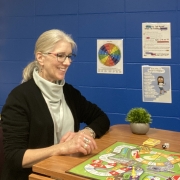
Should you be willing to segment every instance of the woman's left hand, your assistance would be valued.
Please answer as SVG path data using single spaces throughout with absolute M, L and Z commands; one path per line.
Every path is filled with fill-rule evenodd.
M 72 132 L 68 132 L 61 138 L 60 143 L 62 143 L 68 141 L 72 139 L 73 139 L 73 137 L 78 133 Z
M 86 155 L 92 153 L 93 150 L 96 149 L 97 149 L 97 145 L 94 139 L 88 133 L 87 135 L 84 131 L 81 131 L 77 132 L 69 132 L 67 133 L 62 137 L 60 143 L 58 144 L 62 146 L 60 147 L 63 147 L 63 154 L 71 154 L 80 152 Z

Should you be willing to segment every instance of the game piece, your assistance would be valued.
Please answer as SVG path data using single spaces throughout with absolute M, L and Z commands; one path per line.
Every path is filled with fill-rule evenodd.
M 169 148 L 169 143 L 164 143 L 164 145 L 167 147 L 165 148 Z
M 163 149 L 165 149 L 169 148 L 169 143 L 164 143 L 162 146 Z
M 163 144 L 162 147 L 164 149 L 166 149 L 167 148 L 165 144 Z
M 133 179 L 136 177 L 136 174 L 134 166 L 133 165 L 132 172 L 131 174 Z

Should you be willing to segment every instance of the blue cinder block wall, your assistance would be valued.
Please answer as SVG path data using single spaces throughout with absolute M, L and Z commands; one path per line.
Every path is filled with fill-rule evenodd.
M 144 107 L 152 114 L 153 122 L 150 127 L 178 131 L 180 130 L 180 34 L 180 0 L 82 0 L 32 0 L 28 1 L 20 0 L 0 0 L 0 112 L 10 91 L 21 82 L 22 70 L 28 63 L 34 59 L 33 51 L 35 42 L 38 36 L 43 32 L 50 29 L 58 28 L 72 35 L 78 46 L 77 58 L 70 67 L 66 76 L 66 82 L 70 83 L 80 90 L 86 98 L 100 106 L 107 114 L 111 121 L 111 125 L 125 123 L 125 116 L 129 109 L 133 107 Z M 144 65 L 171 66 L 172 103 L 154 103 L 142 102 L 142 89 L 141 66 Z M 142 59 L 142 22 L 171 22 L 172 54 L 172 59 Z M 97 74 L 96 70 L 97 52 L 97 39 L 109 39 L 123 39 L 124 45 L 124 74 L 119 75 L 111 74 Z

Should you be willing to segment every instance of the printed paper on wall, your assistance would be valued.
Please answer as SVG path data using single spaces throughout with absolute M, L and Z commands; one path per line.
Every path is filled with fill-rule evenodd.
M 170 66 L 142 66 L 142 86 L 143 102 L 151 102 L 168 103 L 172 103 L 171 82 L 171 71 Z
M 170 23 L 142 23 L 142 53 L 143 58 L 156 58 L 171 59 L 171 32 Z
M 123 40 L 121 39 L 111 40 L 107 40 L 103 39 L 105 40 L 97 40 L 97 73 L 112 74 L 123 74 Z

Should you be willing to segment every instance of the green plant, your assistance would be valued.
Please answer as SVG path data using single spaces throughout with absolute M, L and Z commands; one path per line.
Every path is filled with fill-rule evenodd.
M 130 109 L 126 116 L 126 121 L 132 123 L 152 123 L 151 115 L 146 109 L 139 107 L 135 108 L 132 108 L 131 111 Z

